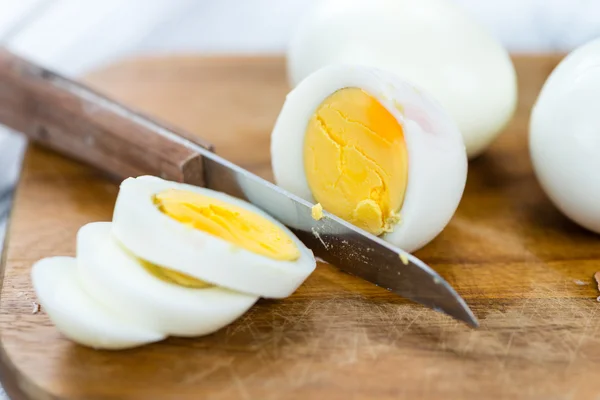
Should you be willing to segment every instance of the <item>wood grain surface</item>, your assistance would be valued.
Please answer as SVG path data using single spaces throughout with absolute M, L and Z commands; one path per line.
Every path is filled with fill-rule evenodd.
M 75 345 L 59 335 L 43 312 L 32 314 L 34 298 L 29 277 L 30 265 L 41 257 L 74 254 L 76 230 L 86 222 L 110 219 L 118 186 L 91 169 L 36 147 L 29 148 L 12 216 L 0 306 L 1 343 L 14 367 L 43 391 L 64 399 L 538 399 L 600 400 L 600 304 L 593 276 L 600 268 L 600 238 L 576 226 L 556 211 L 541 191 L 533 175 L 527 149 L 527 126 L 530 108 L 542 84 L 560 57 L 515 57 L 520 87 L 520 101 L 516 118 L 488 153 L 471 163 L 465 196 L 454 219 L 443 233 L 417 255 L 441 273 L 467 301 L 482 322 L 478 331 L 340 272 L 330 265 L 322 265 L 291 298 L 279 301 L 261 301 L 236 323 L 212 335 L 195 339 L 171 338 L 161 343 L 123 352 L 95 351 Z M 218 154 L 269 178 L 269 134 L 287 91 L 283 61 L 278 58 L 207 59 L 182 57 L 140 59 L 119 63 L 89 76 L 92 85 L 120 100 L 206 138 L 214 144 Z

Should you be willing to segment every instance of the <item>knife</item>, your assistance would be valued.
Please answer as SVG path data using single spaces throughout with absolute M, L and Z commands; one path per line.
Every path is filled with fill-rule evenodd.
M 411 300 L 447 314 L 474 327 L 478 326 L 477 320 L 465 302 L 443 278 L 419 259 L 362 230 L 326 212 L 323 219 L 316 221 L 311 215 L 312 204 L 239 167 L 215 154 L 211 145 L 194 135 L 145 116 L 109 99 L 82 85 L 18 57 L 7 50 L 0 49 L 0 123 L 25 134 L 30 140 L 100 169 L 119 179 L 134 176 L 151 175 L 213 189 L 247 200 L 287 225 L 318 257 L 342 270 Z

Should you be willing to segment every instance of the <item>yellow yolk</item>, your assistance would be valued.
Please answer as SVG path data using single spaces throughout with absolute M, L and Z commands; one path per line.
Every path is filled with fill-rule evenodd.
M 209 283 L 180 272 L 154 264 L 136 256 L 128 249 L 121 245 L 121 249 L 131 257 L 135 259 L 148 273 L 165 282 L 193 289 L 201 289 L 210 288 L 215 286 Z
M 156 265 L 141 259 L 137 260 L 148 272 L 164 282 L 170 283 L 188 288 L 199 289 L 211 288 L 213 285 L 185 274 L 166 268 Z
M 323 208 L 321 204 L 319 203 L 318 203 L 311 208 L 311 215 L 313 219 L 318 221 L 319 220 L 323 218 Z
M 367 231 L 377 235 L 392 231 L 393 226 L 400 221 L 399 211 L 404 200 L 408 176 L 408 158 L 403 129 L 397 120 L 377 99 L 359 88 L 346 88 L 337 91 L 323 101 L 310 120 L 306 131 L 304 145 L 304 169 L 310 189 L 315 199 L 328 211 Z
M 275 224 L 261 216 L 246 209 L 214 198 L 191 192 L 172 189 L 157 194 L 154 199 L 155 203 L 162 212 L 174 219 L 184 224 L 230 242 L 234 245 L 247 250 L 276 260 L 293 261 L 300 257 L 300 251 L 290 236 Z
M 404 265 L 408 265 L 409 264 L 409 260 L 407 254 L 405 253 L 400 253 L 399 257 Z

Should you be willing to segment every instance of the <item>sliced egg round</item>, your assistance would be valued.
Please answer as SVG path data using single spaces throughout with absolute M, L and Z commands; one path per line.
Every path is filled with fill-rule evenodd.
M 277 184 L 308 201 L 319 204 L 327 211 L 407 251 L 413 251 L 428 243 L 446 226 L 457 208 L 465 186 L 467 170 L 467 157 L 460 131 L 455 123 L 438 104 L 417 88 L 382 70 L 361 66 L 335 65 L 318 70 L 300 83 L 287 97 L 272 133 L 271 149 L 273 170 Z
M 112 233 L 117 240 L 139 259 L 211 284 L 256 296 L 271 298 L 283 298 L 293 293 L 315 268 L 316 262 L 312 252 L 283 225 L 253 205 L 222 193 L 189 185 L 166 181 L 155 177 L 145 176 L 125 180 L 121 185 L 113 216 Z
M 199 336 L 214 332 L 229 324 L 246 312 L 256 301 L 258 297 L 235 292 L 208 284 L 180 273 L 168 270 L 139 259 L 130 253 L 111 236 L 111 223 L 100 222 L 88 224 L 80 229 L 77 239 L 77 259 L 82 283 L 87 292 L 98 301 L 138 324 L 169 335 L 180 336 Z
M 51 257 L 39 261 L 32 267 L 32 282 L 39 301 L 43 309 L 61 333 L 75 342 L 91 347 L 101 349 L 123 349 L 159 341 L 167 337 L 164 333 L 146 326 L 142 326 L 117 313 L 91 298 L 84 290 L 78 276 L 76 259 L 71 257 Z

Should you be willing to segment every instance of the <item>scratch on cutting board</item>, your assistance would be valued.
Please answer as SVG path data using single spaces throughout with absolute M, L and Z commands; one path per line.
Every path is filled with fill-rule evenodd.
M 360 332 L 360 335 L 365 346 L 366 350 L 369 355 L 371 359 L 375 360 L 378 356 L 378 352 L 368 335 L 366 328 L 363 327 Z
M 192 384 L 197 382 L 201 382 L 207 378 L 211 375 L 224 368 L 230 368 L 234 360 L 233 356 L 228 358 L 219 360 L 214 363 L 204 370 L 196 371 L 193 373 L 185 375 L 182 383 L 188 384 Z
M 503 353 L 502 358 L 500 362 L 500 369 L 503 370 L 506 368 L 506 364 L 508 360 L 511 347 L 512 347 L 513 342 L 516 332 L 513 331 L 510 335 L 506 346 Z
M 575 347 L 571 353 L 570 359 L 568 367 L 574 364 L 579 354 L 581 348 L 584 341 L 592 338 L 587 334 L 590 329 L 592 321 L 595 320 L 597 309 L 595 309 L 594 312 L 587 316 L 585 324 L 583 331 L 580 335 Z
M 241 398 L 247 400 L 252 398 L 249 394 L 243 381 L 242 381 L 232 365 L 230 365 L 229 368 L 232 377 L 235 384 L 235 387 Z
M 422 315 L 424 311 L 425 310 L 419 310 L 415 315 L 410 321 L 409 323 L 405 325 L 402 329 L 398 330 L 396 336 L 392 341 L 392 344 L 395 346 L 404 336 L 407 332 L 409 332 L 413 324 L 418 320 L 419 320 Z
M 319 377 L 319 375 L 323 376 L 328 374 L 324 371 L 312 368 L 315 363 L 315 359 L 310 357 L 305 365 L 304 370 L 302 374 L 298 374 L 296 385 L 298 387 L 302 386 Z M 317 353 L 319 349 L 321 342 L 321 338 L 317 338 L 311 342 L 308 346 L 313 353 Z

